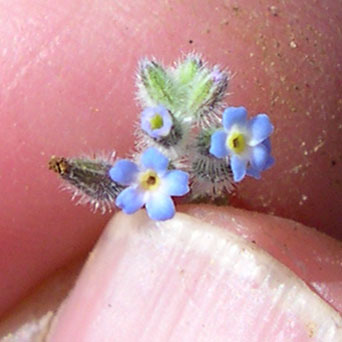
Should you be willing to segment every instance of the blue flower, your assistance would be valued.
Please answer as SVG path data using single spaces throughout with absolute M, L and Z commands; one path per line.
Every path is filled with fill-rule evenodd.
M 146 132 L 146 133 L 153 138 L 159 138 L 167 136 L 169 134 L 173 124 L 172 118 L 168 110 L 164 106 L 160 105 L 155 107 L 149 107 L 143 110 L 141 114 L 141 126 L 142 130 Z
M 145 205 L 148 214 L 151 219 L 160 221 L 169 219 L 173 217 L 175 213 L 175 208 L 171 196 L 182 196 L 189 192 L 188 179 L 188 173 L 178 170 L 168 170 L 169 160 L 155 148 L 150 147 L 141 155 L 140 166 L 129 160 L 119 160 L 109 171 L 110 176 L 114 181 L 127 187 L 118 196 L 116 200 L 116 205 L 126 213 L 131 215 Z
M 253 118 L 247 121 L 247 110 L 243 107 L 227 107 L 223 114 L 223 130 L 216 131 L 211 137 L 210 153 L 219 158 L 230 157 L 230 164 L 233 174 L 234 181 L 239 182 L 247 175 L 252 176 L 256 178 L 260 178 L 260 173 L 274 164 L 274 158 L 270 155 L 271 151 L 271 147 L 269 137 L 273 131 L 273 126 L 266 114 L 259 114 Z

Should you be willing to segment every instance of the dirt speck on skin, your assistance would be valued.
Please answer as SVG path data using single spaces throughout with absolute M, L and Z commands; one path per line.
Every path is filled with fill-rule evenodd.
M 325 142 L 326 141 L 320 140 L 317 145 L 313 148 L 313 152 L 316 152 L 324 146 Z
M 291 45 L 289 46 L 293 49 L 297 48 L 297 43 L 296 42 L 292 40 L 289 45 Z
M 304 165 L 300 164 L 293 167 L 293 168 L 289 170 L 289 173 L 298 174 L 299 172 L 303 167 L 303 166 Z
M 273 5 L 268 8 L 268 9 L 270 12 L 272 16 L 277 17 L 279 14 L 279 9 L 275 6 Z
M 233 12 L 237 15 L 238 15 L 240 11 L 240 7 L 237 5 L 233 5 L 232 8 Z
M 315 332 L 317 328 L 316 324 L 313 322 L 311 322 L 306 325 L 308 330 L 308 334 L 309 338 L 313 338 L 315 334 Z

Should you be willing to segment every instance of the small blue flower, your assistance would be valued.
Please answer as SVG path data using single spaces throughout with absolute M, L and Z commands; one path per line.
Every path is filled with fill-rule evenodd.
M 116 162 L 109 172 L 111 178 L 118 183 L 127 186 L 118 196 L 116 200 L 116 205 L 126 213 L 131 214 L 135 212 L 145 205 L 149 217 L 154 220 L 161 221 L 169 219 L 173 217 L 175 213 L 175 208 L 171 196 L 182 196 L 189 192 L 188 179 L 189 177 L 187 173 L 179 170 L 168 170 L 169 160 L 155 148 L 150 147 L 141 155 L 140 166 L 129 160 L 120 160 Z
M 247 110 L 243 107 L 227 107 L 223 114 L 223 130 L 216 131 L 211 137 L 210 153 L 219 158 L 230 156 L 230 163 L 233 174 L 234 181 L 239 182 L 247 175 L 252 176 L 256 178 L 260 178 L 260 173 L 274 164 L 274 158 L 270 155 L 271 151 L 271 147 L 269 137 L 273 131 L 273 126 L 266 114 L 259 114 L 253 118 L 247 121 Z
M 143 110 L 141 114 L 141 126 L 142 130 L 146 132 L 150 136 L 153 138 L 159 138 L 167 136 L 169 134 L 173 124 L 172 118 L 168 110 L 164 106 L 160 105 L 155 107 L 149 107 Z

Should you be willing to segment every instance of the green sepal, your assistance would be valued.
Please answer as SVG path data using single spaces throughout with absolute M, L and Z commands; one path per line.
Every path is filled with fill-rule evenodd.
M 178 64 L 174 71 L 175 79 L 175 80 L 179 86 L 183 87 L 189 85 L 194 79 L 200 70 L 203 64 L 199 57 L 191 54 L 186 57 L 184 61 Z
M 188 94 L 187 105 L 187 109 L 192 113 L 196 113 L 211 100 L 211 98 L 214 93 L 213 81 L 210 77 L 209 71 L 203 68 L 200 73 L 196 75 L 195 79 L 193 80 L 191 90 Z
M 146 100 L 142 98 L 143 102 L 145 102 L 156 105 L 162 104 L 168 109 L 172 111 L 177 110 L 177 101 L 179 97 L 179 92 L 176 87 L 171 77 L 168 73 L 164 68 L 154 61 L 145 60 L 140 64 L 139 75 L 139 81 L 141 81 L 140 88 L 143 88 L 145 94 L 142 97 L 146 95 L 150 98 Z

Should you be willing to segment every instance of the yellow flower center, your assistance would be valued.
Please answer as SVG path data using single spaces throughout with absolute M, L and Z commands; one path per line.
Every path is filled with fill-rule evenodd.
M 159 114 L 157 114 L 153 116 L 150 120 L 150 126 L 152 130 L 158 129 L 162 127 L 163 125 L 163 119 L 161 115 Z
M 139 181 L 140 179 L 140 186 L 145 190 L 155 190 L 159 187 L 160 183 L 160 179 L 155 171 L 151 170 L 148 170 L 142 174 L 141 175 Z
M 230 150 L 236 154 L 240 154 L 241 153 L 245 150 L 246 144 L 245 136 L 242 133 L 238 132 L 234 132 L 230 134 L 227 139 L 227 146 Z

